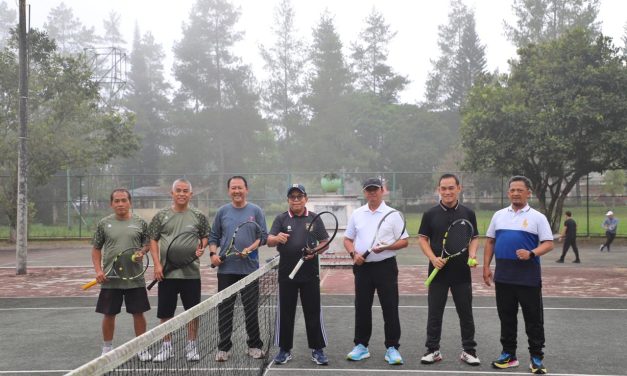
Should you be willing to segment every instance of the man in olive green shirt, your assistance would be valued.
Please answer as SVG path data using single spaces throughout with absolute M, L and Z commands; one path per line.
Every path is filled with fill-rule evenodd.
M 154 270 L 155 278 L 159 280 L 157 317 L 164 323 L 174 317 L 179 294 L 185 311 L 201 302 L 200 262 L 197 260 L 179 269 L 175 269 L 164 275 L 164 265 L 169 244 L 180 233 L 190 231 L 197 232 L 201 241 L 195 255 L 201 257 L 207 244 L 207 238 L 210 230 L 207 218 L 197 209 L 189 206 L 192 195 L 192 187 L 190 182 L 184 179 L 179 179 L 173 182 L 171 193 L 173 201 L 170 207 L 160 210 L 153 218 L 149 226 L 150 247 L 155 266 Z M 198 361 L 200 357 L 197 350 L 196 341 L 197 321 L 192 321 L 188 327 L 188 342 L 186 348 L 186 357 L 188 361 Z M 153 358 L 153 362 L 162 362 L 174 357 L 174 348 L 171 344 L 171 337 L 166 335 L 160 352 Z
M 93 265 L 96 273 L 96 280 L 102 285 L 95 311 L 103 314 L 102 329 L 104 343 L 101 354 L 111 351 L 116 315 L 121 312 L 121 306 L 124 299 L 127 312 L 133 315 L 135 335 L 142 335 L 146 330 L 146 320 L 143 313 L 151 309 L 147 296 L 144 277 L 131 280 L 107 278 L 103 270 L 110 270 L 116 256 L 127 249 L 148 246 L 147 223 L 138 216 L 131 213 L 131 196 L 127 189 L 119 188 L 112 192 L 110 198 L 110 205 L 114 213 L 104 218 L 98 223 L 97 228 L 92 240 L 93 248 L 91 252 Z M 137 354 L 141 361 L 151 361 L 151 356 L 146 350 Z

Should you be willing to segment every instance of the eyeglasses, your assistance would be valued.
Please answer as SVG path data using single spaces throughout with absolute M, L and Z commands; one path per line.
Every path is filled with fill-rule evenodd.
M 294 201 L 299 201 L 301 200 L 306 196 L 302 195 L 292 195 L 288 196 L 288 199 Z

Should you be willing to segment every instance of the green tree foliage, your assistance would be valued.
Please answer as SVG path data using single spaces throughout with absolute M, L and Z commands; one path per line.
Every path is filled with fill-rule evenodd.
M 15 9 L 10 9 L 5 1 L 1 1 L 0 4 L 0 48 L 4 48 L 8 39 L 10 35 L 10 30 L 16 26 L 17 20 L 17 15 Z
M 298 151 L 300 147 L 295 136 L 305 125 L 307 119 L 302 99 L 305 93 L 306 87 L 305 78 L 306 52 L 304 44 L 297 35 L 294 23 L 295 14 L 290 0 L 282 0 L 275 10 L 272 29 L 276 39 L 271 47 L 260 46 L 261 54 L 265 64 L 265 69 L 269 77 L 263 84 L 264 88 L 263 97 L 263 109 L 278 142 L 278 148 L 286 154 L 291 154 Z M 291 170 L 291 159 L 286 157 L 283 161 L 288 171 Z
M 365 20 L 366 25 L 359 35 L 360 39 L 352 45 L 352 55 L 354 72 L 357 78 L 358 86 L 359 90 L 367 93 L 371 93 L 387 103 L 396 103 L 398 100 L 398 95 L 410 81 L 405 77 L 394 73 L 392 67 L 386 64 L 389 51 L 387 46 L 397 33 L 391 31 L 390 25 L 386 23 L 382 14 L 373 8 L 371 12 Z
M 323 169 L 329 171 L 339 171 L 343 168 L 352 169 L 363 165 L 366 161 L 361 158 L 362 150 L 354 134 L 355 130 L 352 125 L 351 118 L 350 94 L 352 90 L 350 73 L 342 51 L 342 43 L 335 27 L 333 18 L 328 12 L 324 12 L 313 30 L 313 41 L 310 54 L 312 70 L 309 80 L 309 89 L 305 101 L 311 114 L 310 122 L 299 137 L 308 145 L 306 149 L 308 153 L 297 156 L 299 163 L 303 170 L 312 171 L 319 171 Z
M 612 170 L 606 172 L 603 177 L 603 192 L 607 193 L 613 196 L 619 196 L 625 194 L 625 188 L 627 184 L 627 176 L 624 170 Z
M 72 8 L 67 7 L 63 2 L 55 8 L 52 8 L 47 18 L 47 22 L 44 23 L 44 28 L 50 37 L 55 40 L 58 52 L 62 54 L 81 54 L 85 48 L 94 46 L 98 39 L 95 33 L 94 27 L 85 27 L 82 23 L 74 14 Z
M 599 24 L 596 20 L 599 10 L 599 0 L 514 0 L 512 8 L 517 18 L 516 26 L 505 23 L 505 32 L 508 38 L 518 47 L 523 47 L 530 43 L 538 43 L 559 37 L 568 30 L 574 28 L 583 28 L 599 33 Z
M 165 56 L 161 46 L 157 44 L 150 31 L 142 36 L 136 25 L 130 61 L 131 68 L 129 73 L 125 101 L 126 107 L 135 114 L 136 120 L 134 132 L 141 138 L 141 145 L 140 152 L 132 158 L 121 161 L 120 170 L 125 173 L 136 174 L 153 174 L 160 171 L 162 154 L 171 147 L 165 133 L 168 127 L 168 115 L 171 108 L 168 98 L 170 86 L 165 80 L 163 62 Z M 138 176 L 135 181 L 137 185 L 154 185 L 158 183 L 154 176 Z
M 426 82 L 426 106 L 431 109 L 457 111 L 461 108 L 468 92 L 476 80 L 486 72 L 485 46 L 482 45 L 475 29 L 475 21 L 474 12 L 466 7 L 461 0 L 451 0 L 451 10 L 448 16 L 448 23 L 438 26 L 438 46 L 440 50 L 440 58 L 431 61 L 433 67 Z
M 101 39 L 104 44 L 109 47 L 117 47 L 123 49 L 123 47 L 126 43 L 120 30 L 121 15 L 113 10 L 108 14 L 108 18 L 104 19 L 103 22 L 104 33 Z
M 540 210 L 547 215 L 554 230 L 558 228 L 564 200 L 578 181 L 588 173 L 623 168 L 627 165 L 627 69 L 624 57 L 607 37 L 596 37 L 593 32 L 576 29 L 557 39 L 519 49 L 519 60 L 511 64 L 511 73 L 477 85 L 470 93 L 468 104 L 464 109 L 462 130 L 463 146 L 466 153 L 466 167 L 474 171 L 494 171 L 503 175 L 524 174 L 532 180 L 535 194 L 540 201 Z
M 175 59 L 174 74 L 180 85 L 175 100 L 177 111 L 173 116 L 173 127 L 169 132 L 174 141 L 170 166 L 179 172 L 243 171 L 247 161 L 260 159 L 257 141 L 267 131 L 267 127 L 257 110 L 258 95 L 253 91 L 254 79 L 249 68 L 233 52 L 235 44 L 242 39 L 242 32 L 235 30 L 241 12 L 226 0 L 197 0 L 190 13 L 189 20 L 183 27 L 183 39 L 174 46 Z
M 48 182 L 53 174 L 66 168 L 81 169 L 106 163 L 115 157 L 129 155 L 137 146 L 136 138 L 132 133 L 132 117 L 124 113 L 107 112 L 99 107 L 98 85 L 90 79 L 91 73 L 84 61 L 79 57 L 62 55 L 57 52 L 55 43 L 45 33 L 33 28 L 29 33 L 30 55 L 29 100 L 29 135 L 28 140 L 29 186 L 33 189 Z M 0 52 L 0 153 L 3 157 L 0 161 L 0 174 L 9 176 L 9 180 L 4 178 L 0 187 L 0 205 L 8 214 L 10 225 L 15 227 L 16 202 L 18 103 L 18 78 L 17 36 L 13 36 L 8 46 Z

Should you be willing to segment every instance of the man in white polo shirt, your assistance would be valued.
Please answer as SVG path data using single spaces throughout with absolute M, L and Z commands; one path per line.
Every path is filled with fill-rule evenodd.
M 540 257 L 553 249 L 553 237 L 551 228 L 545 215 L 533 209 L 527 204 L 531 194 L 531 183 L 525 176 L 514 176 L 509 180 L 508 197 L 512 205 L 495 213 L 487 230 L 484 257 L 483 277 L 486 285 L 490 286 L 492 279 L 495 283 L 496 306 L 501 324 L 501 338 L 502 352 L 498 359 L 491 363 L 494 368 L 504 369 L 519 366 L 516 354 L 517 340 L 517 324 L 518 305 L 522 308 L 531 359 L 530 369 L 533 374 L 543 374 L 547 372 L 543 364 L 545 339 L 544 332 Z M 496 260 L 496 266 L 494 276 L 489 267 L 494 255 Z
M 385 359 L 390 365 L 399 365 L 404 363 L 398 350 L 401 332 L 398 308 L 399 303 L 398 280 L 398 269 L 396 259 L 396 251 L 408 246 L 408 235 L 405 231 L 400 240 L 381 248 L 376 248 L 364 259 L 363 255 L 369 248 L 377 230 L 377 226 L 386 213 L 394 209 L 386 205 L 383 199 L 384 191 L 382 181 L 378 178 L 369 178 L 362 185 L 364 194 L 367 204 L 355 210 L 349 220 L 345 234 L 344 247 L 354 260 L 353 270 L 355 285 L 355 327 L 354 348 L 347 356 L 348 360 L 358 361 L 370 357 L 368 346 L 372 330 L 372 307 L 374 295 L 376 289 L 383 312 L 386 354 Z M 403 228 L 403 223 L 399 218 L 399 224 L 394 223 L 394 227 Z

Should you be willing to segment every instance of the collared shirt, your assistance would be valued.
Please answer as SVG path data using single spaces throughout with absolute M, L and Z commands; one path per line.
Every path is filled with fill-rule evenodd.
M 473 239 L 479 235 L 477 227 L 476 215 L 472 210 L 458 203 L 452 208 L 443 205 L 441 200 L 439 204 L 431 208 L 423 214 L 421 224 L 418 232 L 420 236 L 428 238 L 430 246 L 435 255 L 442 257 L 443 251 L 442 247 L 444 235 L 452 223 L 458 219 L 466 219 L 474 226 Z M 453 258 L 448 261 L 445 268 L 440 271 L 433 281 L 435 283 L 440 282 L 452 284 L 471 282 L 471 276 L 470 269 L 467 264 L 468 256 L 467 252 L 457 257 Z M 435 268 L 429 261 L 428 274 Z
M 388 206 L 383 201 L 374 211 L 370 210 L 367 204 L 353 211 L 346 228 L 345 237 L 354 241 L 355 251 L 361 254 L 365 253 L 372 245 L 373 240 L 376 234 L 377 228 L 379 223 L 386 213 L 395 209 Z M 377 254 L 372 252 L 367 258 L 365 262 L 378 262 L 395 256 L 397 251 L 389 250 L 385 250 Z M 393 223 L 394 228 L 402 228 L 404 224 L 399 219 L 399 223 Z M 409 236 L 406 230 L 401 237 L 402 240 Z
M 516 255 L 516 250 L 523 249 L 530 251 L 536 248 L 542 241 L 553 241 L 552 230 L 545 215 L 527 205 L 523 209 L 516 211 L 510 206 L 495 212 L 485 236 L 495 239 L 494 252 L 496 263 L 494 278 L 495 282 L 536 287 L 541 286 L 541 276 L 540 257 L 536 257 L 530 260 L 519 260 Z
M 269 232 L 272 236 L 282 232 L 290 235 L 286 244 L 278 244 L 277 249 L 281 257 L 279 265 L 279 280 L 286 281 L 291 272 L 303 255 L 302 251 L 307 241 L 307 230 L 317 214 L 306 209 L 300 217 L 289 210 L 276 216 Z M 318 258 L 317 256 L 312 259 L 305 262 L 293 279 L 298 282 L 304 282 L 315 278 L 319 278 Z M 322 226 L 321 231 L 315 231 L 316 240 L 320 241 L 328 239 L 328 234 L 324 229 L 324 225 L 321 221 L 316 223 Z

